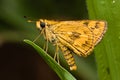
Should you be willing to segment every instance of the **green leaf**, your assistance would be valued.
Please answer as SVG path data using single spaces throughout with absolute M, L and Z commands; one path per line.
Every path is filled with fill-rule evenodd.
M 92 19 L 102 20 L 106 20 L 108 24 L 108 29 L 106 35 L 105 34 L 104 38 L 100 44 L 96 47 L 95 51 L 95 55 L 97 64 L 98 74 L 99 76 L 99 80 L 120 80 L 120 52 L 119 53 L 120 47 L 120 0 L 85 0 L 87 1 L 87 5 L 89 14 L 89 18 Z
M 31 41 L 30 40 L 26 40 L 25 38 L 24 42 L 25 42 L 33 47 L 38 53 L 46 62 L 57 74 L 60 78 L 62 80 L 76 80 L 75 77 L 74 77 L 66 70 L 61 66 L 50 56 L 42 49 L 37 45 Z

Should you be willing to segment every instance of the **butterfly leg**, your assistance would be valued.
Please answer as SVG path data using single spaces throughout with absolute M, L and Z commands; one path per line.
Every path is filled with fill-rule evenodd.
M 44 47 L 44 49 L 47 53 L 48 49 L 48 36 L 46 34 L 48 33 L 44 33 L 44 35 L 43 36 L 46 41 Z
M 59 55 L 58 51 L 59 49 L 58 45 L 56 45 L 56 49 L 54 57 L 54 60 L 57 58 L 58 65 L 60 63 L 59 60 Z
M 47 49 L 46 48 L 46 40 L 43 45 L 43 50 Z
M 77 68 L 77 66 L 76 66 L 74 58 L 72 54 L 72 50 L 71 52 L 66 46 L 62 45 L 60 45 L 60 49 L 62 50 L 64 57 L 66 61 L 70 67 L 70 70 L 76 70 Z
M 47 53 L 48 49 L 48 40 L 46 39 L 45 43 L 44 41 L 43 50 L 45 50 Z
M 46 41 L 45 51 L 47 52 L 48 50 L 48 38 Z
M 43 29 L 38 36 L 33 40 L 33 42 L 37 41 L 39 37 L 43 34 Z

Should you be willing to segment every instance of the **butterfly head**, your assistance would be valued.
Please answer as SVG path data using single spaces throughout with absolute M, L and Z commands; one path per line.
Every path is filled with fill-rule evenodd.
M 41 19 L 38 21 L 36 21 L 36 25 L 39 30 L 41 30 L 47 26 L 47 24 L 45 20 Z

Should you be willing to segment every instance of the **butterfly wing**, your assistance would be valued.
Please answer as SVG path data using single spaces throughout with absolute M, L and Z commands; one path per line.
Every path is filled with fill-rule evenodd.
M 94 47 L 94 42 L 93 44 L 94 40 L 94 35 L 92 31 L 86 26 L 85 25 L 81 25 L 81 21 L 66 21 L 62 22 L 58 24 L 54 25 L 53 30 L 51 30 L 55 32 L 54 33 L 56 36 L 57 41 L 60 41 L 57 43 L 60 43 L 65 46 L 70 50 L 77 54 L 77 55 L 81 55 L 86 56 L 92 51 Z
M 88 20 L 84 20 L 86 21 L 81 21 L 81 25 L 87 26 L 93 33 L 94 35 L 94 44 L 97 45 L 101 40 L 103 36 L 107 29 L 107 22 L 103 21 L 98 21 Z

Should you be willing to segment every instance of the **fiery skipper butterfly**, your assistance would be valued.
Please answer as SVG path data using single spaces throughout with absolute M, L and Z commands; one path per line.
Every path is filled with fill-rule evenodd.
M 44 36 L 47 41 L 48 43 L 48 41 L 56 45 L 57 51 L 57 53 L 60 48 L 63 53 L 64 57 L 70 67 L 70 70 L 76 70 L 77 68 L 73 55 L 73 53 L 74 53 L 80 56 L 84 56 L 84 57 L 88 56 L 93 49 L 94 49 L 95 45 L 97 45 L 101 40 L 103 36 L 106 31 L 107 27 L 107 25 L 105 21 L 92 20 L 70 21 L 59 21 L 47 20 L 41 19 L 37 21 L 36 22 L 36 26 L 40 31 L 43 36 Z

